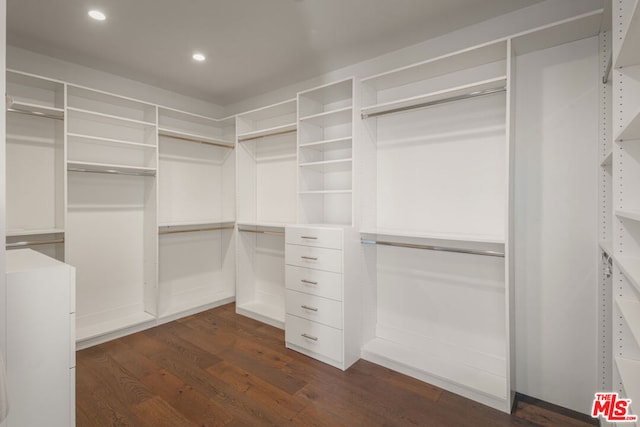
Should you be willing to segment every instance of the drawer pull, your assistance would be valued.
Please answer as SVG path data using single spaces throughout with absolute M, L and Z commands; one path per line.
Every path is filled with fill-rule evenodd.
M 302 259 L 316 261 L 319 259 L 316 257 L 301 256 Z
M 318 284 L 318 282 L 310 281 L 309 280 L 301 279 L 301 282 L 305 284 L 316 285 Z
M 310 307 L 306 305 L 301 305 L 301 309 L 302 308 L 306 310 L 317 312 L 318 310 L 318 308 L 312 307 Z
M 302 239 L 313 240 L 317 240 L 318 238 L 314 236 L 301 236 Z
M 301 334 L 302 337 L 315 341 L 318 341 L 318 337 L 316 337 L 309 335 L 305 333 Z

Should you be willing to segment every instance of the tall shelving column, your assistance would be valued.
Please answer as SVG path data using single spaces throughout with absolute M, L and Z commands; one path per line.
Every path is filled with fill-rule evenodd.
M 291 99 L 237 115 L 237 144 L 236 157 L 237 179 L 237 267 L 236 308 L 238 313 L 280 328 L 284 328 L 284 225 L 296 222 L 297 203 L 296 196 L 296 171 L 297 161 L 296 142 L 297 128 L 296 119 L 297 103 L 295 99 Z
M 616 0 L 613 4 L 613 122 L 613 188 L 614 194 L 613 247 L 614 266 L 612 287 L 613 311 L 613 388 L 625 397 L 632 399 L 632 413 L 640 414 L 640 380 L 640 295 L 640 6 L 638 0 Z
M 151 325 L 156 320 L 157 308 L 156 296 L 158 263 L 157 194 L 156 172 L 158 163 L 157 140 L 157 106 L 135 100 L 77 86 L 68 85 L 66 110 L 67 124 L 67 153 L 66 168 L 68 172 L 67 205 L 67 220 L 65 248 L 68 263 L 77 268 L 77 324 L 76 337 L 80 348 L 102 341 L 133 328 Z
M 65 186 L 64 155 L 64 101 L 65 83 L 16 71 L 8 70 L 7 77 L 7 248 L 29 247 L 62 261 L 64 260 L 64 232 L 65 210 L 64 190 Z
M 158 188 L 159 194 L 159 253 L 158 318 L 162 322 L 233 301 L 235 297 L 235 249 L 233 236 L 235 203 L 235 158 L 233 154 L 235 146 L 235 118 L 217 120 L 159 106 L 158 112 L 159 156 Z

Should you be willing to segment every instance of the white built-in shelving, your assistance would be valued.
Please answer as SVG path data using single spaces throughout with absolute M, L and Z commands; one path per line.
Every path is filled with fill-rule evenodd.
M 297 100 L 291 99 L 237 115 L 238 145 L 236 160 L 237 168 L 237 254 L 238 258 L 237 267 L 236 306 L 237 312 L 280 328 L 284 327 L 285 314 L 284 305 L 284 225 L 296 222 L 296 182 L 297 164 L 296 137 L 298 126 L 296 122 Z

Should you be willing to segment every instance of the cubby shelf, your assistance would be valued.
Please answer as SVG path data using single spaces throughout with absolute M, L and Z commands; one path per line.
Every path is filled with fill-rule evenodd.
M 235 224 L 235 220 L 231 219 L 227 219 L 219 220 L 211 219 L 213 220 L 201 220 L 179 221 L 166 222 L 158 223 L 158 228 L 165 227 L 201 227 L 232 226 Z
M 424 105 L 429 105 L 437 103 L 460 98 L 466 96 L 470 97 L 485 93 L 495 93 L 504 92 L 506 88 L 506 76 L 499 77 L 434 92 L 370 106 L 362 108 L 361 112 L 362 118 L 365 118 L 383 113 L 399 111 Z
M 616 211 L 616 216 L 620 218 L 628 219 L 636 221 L 640 221 L 640 210 L 620 209 Z
M 618 372 L 626 395 L 625 397 L 632 400 L 631 408 L 633 412 L 636 405 L 637 406 L 640 401 L 640 381 L 637 380 L 640 378 L 640 361 L 620 357 L 616 357 L 615 360 Z M 633 402 L 637 402 L 634 406 Z M 638 413 L 636 409 L 634 413 Z
M 30 236 L 50 234 L 55 234 L 64 233 L 65 230 L 62 228 L 53 228 L 49 229 L 9 229 L 5 232 L 7 237 Z
M 615 140 L 619 142 L 636 141 L 640 140 L 640 111 L 639 109 L 631 120 L 616 136 Z
M 632 285 L 640 292 L 640 258 L 629 256 L 619 255 L 615 255 L 613 258 L 615 262 L 618 266 L 622 272 Z
M 352 107 L 343 107 L 345 108 L 340 108 L 306 116 L 299 119 L 301 123 L 307 123 L 323 127 L 334 126 L 349 123 L 352 119 Z
M 299 167 L 309 169 L 321 172 L 331 172 L 350 171 L 352 168 L 352 159 L 343 159 L 322 161 L 314 162 L 300 163 Z
M 626 30 L 624 36 L 622 37 L 623 41 L 618 54 L 615 64 L 616 69 L 640 64 L 640 51 L 637 45 L 640 38 L 640 2 L 635 1 L 630 16 L 629 25 Z
M 156 146 L 151 144 L 140 143 L 117 139 L 100 137 L 91 135 L 73 133 L 69 132 L 68 131 L 67 135 L 70 141 L 75 140 L 75 141 L 98 144 L 107 145 L 117 145 L 134 148 L 152 149 L 156 149 Z
M 238 135 L 238 141 L 243 142 L 267 137 L 280 135 L 288 133 L 292 133 L 296 131 L 297 127 L 296 123 L 290 123 L 281 125 L 255 131 L 243 133 Z
M 325 140 L 318 141 L 299 144 L 299 147 L 303 149 L 311 149 L 322 152 L 334 150 L 339 150 L 348 149 L 352 147 L 352 136 L 347 136 L 349 137 L 344 137 Z
M 640 301 L 628 299 L 616 297 L 616 303 L 619 309 L 623 316 L 628 327 L 636 341 L 636 342 L 640 347 Z
M 91 120 L 98 120 L 104 123 L 108 123 L 113 125 L 134 127 L 155 128 L 155 123 L 108 114 L 72 107 L 67 107 L 67 111 L 80 118 Z

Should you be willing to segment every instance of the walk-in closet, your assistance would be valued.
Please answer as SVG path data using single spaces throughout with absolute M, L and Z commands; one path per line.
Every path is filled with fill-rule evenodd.
M 0 351 L 8 375 L 0 377 L 0 418 L 7 398 L 13 408 L 0 426 L 27 426 L 49 416 L 53 426 L 90 425 L 89 401 L 101 409 L 137 389 L 133 405 L 107 423 L 167 412 L 202 425 L 280 423 L 280 416 L 294 423 L 322 424 L 344 416 L 345 407 L 322 406 L 323 393 L 341 397 L 337 384 L 366 400 L 351 379 L 373 391 L 384 381 L 414 394 L 437 389 L 434 403 L 452 396 L 489 424 L 518 419 L 527 402 L 584 423 L 606 425 L 608 414 L 592 407 L 596 393 L 615 392 L 630 405 L 625 417 L 640 413 L 640 202 L 640 114 L 640 0 L 468 0 L 421 2 L 347 1 L 212 2 L 185 7 L 169 0 L 126 3 L 0 0 L 7 13 L 2 70 L 7 102 L 1 147 L 5 181 L 0 192 L 6 247 L 0 253 L 7 279 L 0 297 L 5 325 L 0 331 Z M 447 417 L 430 419 L 417 410 L 379 413 L 380 423 L 447 425 Z M 374 412 L 355 399 L 345 424 L 369 423 Z M 198 417 L 159 384 L 181 391 Z M 204 401 L 221 406 L 215 411 L 194 409 Z M 109 381 L 122 372 L 123 392 Z M 90 382 L 104 383 L 108 394 Z

